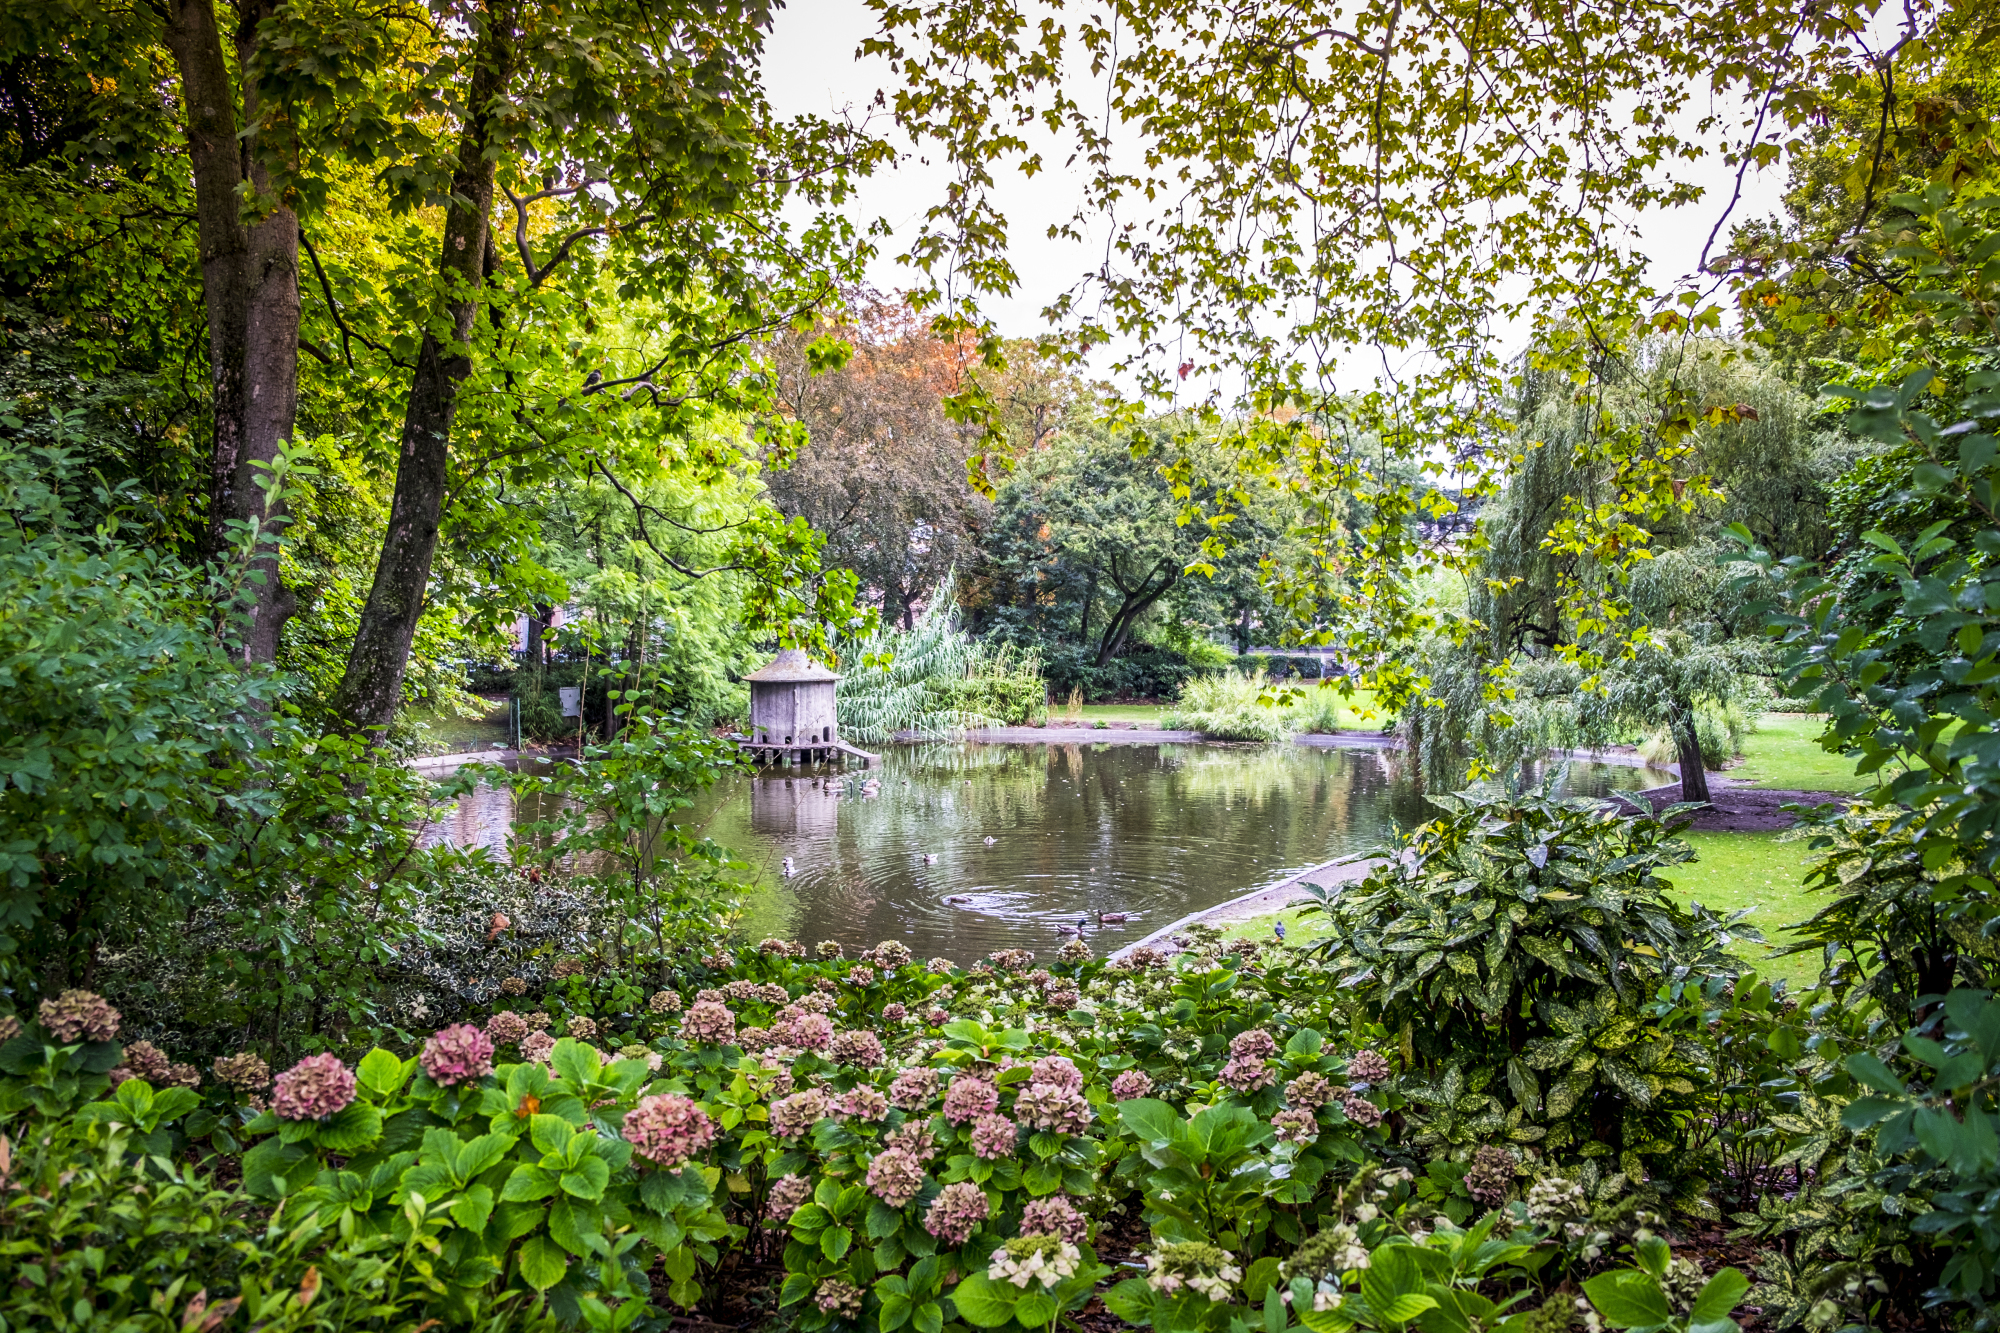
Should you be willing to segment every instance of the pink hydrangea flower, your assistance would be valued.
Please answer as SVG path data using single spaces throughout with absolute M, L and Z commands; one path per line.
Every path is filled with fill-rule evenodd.
M 1343 1092 L 1340 1097 L 1343 1112 L 1350 1121 L 1363 1128 L 1372 1128 L 1379 1125 L 1383 1118 L 1383 1111 L 1372 1102 L 1357 1094 L 1350 1092 Z
M 858 1319 L 863 1309 L 864 1294 L 858 1287 L 838 1277 L 826 1277 L 821 1280 L 816 1290 L 815 1303 L 822 1312 L 837 1315 L 850 1320 Z
M 162 1086 L 170 1063 L 167 1056 L 152 1043 L 144 1040 L 127 1044 L 123 1049 L 122 1067 L 126 1077 L 136 1077 L 156 1086 Z M 114 1081 L 122 1081 L 118 1076 L 119 1071 L 115 1070 L 111 1072 Z
M 971 1125 L 971 1146 L 976 1157 L 992 1159 L 1012 1156 L 1016 1143 L 1016 1126 L 1014 1122 L 999 1114 L 986 1114 L 976 1118 Z
M 1065 1195 L 1059 1194 L 1044 1198 L 1031 1200 L 1024 1205 L 1020 1228 L 1021 1236 L 1043 1235 L 1056 1237 L 1067 1243 L 1081 1245 L 1088 1237 L 1088 1220 Z
M 344 1109 L 355 1100 L 356 1082 L 354 1076 L 337 1057 L 328 1052 L 306 1057 L 277 1077 L 272 1106 L 277 1118 L 296 1121 L 323 1119 Z
M 1269 1086 L 1275 1082 L 1275 1078 L 1263 1061 L 1245 1061 L 1231 1059 L 1217 1074 L 1219 1081 L 1241 1094 L 1249 1094 Z
M 701 1043 L 717 1045 L 727 1044 L 735 1035 L 735 1014 L 717 1000 L 702 1000 L 691 1006 L 683 1016 L 679 1029 L 682 1040 L 692 1043 Z
M 854 966 L 847 975 L 847 981 L 852 985 L 859 987 L 873 986 L 877 978 L 875 971 L 867 966 Z
M 884 1007 L 882 1011 L 882 1018 L 886 1023 L 899 1024 L 906 1020 L 908 1012 L 905 1005 L 892 1002 Z
M 1127 1070 L 1117 1075 L 1113 1080 L 1111 1087 L 1112 1098 L 1118 1101 L 1147 1097 L 1153 1090 L 1153 1081 L 1149 1075 L 1140 1070 Z
M 888 1114 L 889 1103 L 886 1097 L 873 1087 L 863 1085 L 851 1089 L 838 1100 L 837 1107 L 843 1117 L 865 1121 L 879 1121 Z
M 1074 986 L 1058 985 L 1049 988 L 1045 993 L 1045 1003 L 1048 1008 L 1062 1012 L 1067 1012 L 1077 1007 L 1081 999 L 1080 993 Z
M 948 1021 L 950 1017 L 949 1011 L 941 1006 L 932 1006 L 925 1014 L 926 1021 L 933 1025 L 939 1025 Z
M 920 1161 L 928 1162 L 936 1155 L 937 1145 L 928 1120 L 910 1119 L 884 1136 L 885 1145 L 905 1151 Z
M 953 1245 L 964 1245 L 990 1214 L 990 1202 L 979 1186 L 968 1181 L 945 1185 L 924 1215 L 924 1227 L 930 1234 Z
M 664 1015 L 679 1012 L 683 1007 L 682 997 L 676 992 L 669 990 L 661 990 L 654 993 L 649 999 L 648 1006 L 651 1012 Z
M 1350 1078 L 1371 1084 L 1379 1084 L 1391 1077 L 1391 1068 L 1386 1058 L 1373 1050 L 1359 1052 L 1347 1061 L 1347 1071 Z
M 85 990 L 70 988 L 54 999 L 42 1001 L 39 1007 L 40 1024 L 61 1043 L 110 1041 L 117 1036 L 121 1020 L 121 1014 L 99 995 Z
M 954 1124 L 966 1124 L 979 1116 L 998 1110 L 999 1092 L 992 1083 L 972 1075 L 961 1075 L 952 1081 L 945 1094 L 942 1112 L 948 1121 Z
M 772 1133 L 781 1138 L 799 1137 L 808 1133 L 817 1122 L 827 1116 L 829 1108 L 825 1094 L 815 1088 L 806 1088 L 771 1104 L 769 1111 L 769 1122 Z
M 1321 1075 L 1309 1071 L 1301 1074 L 1285 1086 L 1286 1099 L 1293 1108 L 1314 1112 L 1333 1098 L 1332 1085 Z
M 875 1157 L 868 1168 L 866 1179 L 868 1190 L 891 1207 L 901 1208 L 922 1191 L 925 1175 L 924 1163 L 913 1154 L 901 1148 L 889 1148 Z
M 1051 1055 L 1035 1061 L 1031 1067 L 1031 1082 L 1049 1084 L 1072 1090 L 1080 1090 L 1083 1086 L 1084 1076 L 1067 1056 Z
M 682 1096 L 668 1094 L 645 1097 L 625 1117 L 622 1134 L 639 1156 L 669 1169 L 678 1169 L 709 1146 L 715 1137 L 716 1124 L 694 1101 Z
M 442 1029 L 426 1042 L 419 1056 L 419 1063 L 424 1073 L 441 1086 L 449 1087 L 480 1080 L 493 1070 L 494 1043 L 483 1031 L 469 1024 L 459 1024 Z
M 813 1187 L 808 1179 L 795 1175 L 786 1175 L 773 1182 L 767 1198 L 765 1217 L 773 1226 L 783 1226 L 795 1211 L 812 1197 Z
M 1266 1031 L 1260 1028 L 1253 1028 L 1239 1034 L 1230 1041 L 1230 1053 L 1232 1061 L 1247 1062 L 1261 1061 L 1275 1056 L 1277 1049 L 1275 1039 Z
M 485 1032 L 495 1046 L 506 1046 L 517 1045 L 530 1031 L 527 1023 L 519 1014 L 512 1011 L 502 1011 L 492 1015 L 487 1022 Z
M 1017 1096 L 1014 1109 L 1017 1118 L 1035 1129 L 1070 1134 L 1085 1133 L 1094 1117 L 1087 1100 L 1079 1090 L 1050 1083 L 1034 1083 Z
M 556 1041 L 550 1034 L 544 1031 L 533 1031 L 521 1040 L 519 1047 L 521 1055 L 526 1062 L 546 1064 L 551 1058 Z
M 874 1032 L 865 1030 L 841 1031 L 834 1036 L 828 1048 L 829 1057 L 835 1062 L 873 1069 L 882 1063 L 885 1053 L 881 1040 Z
M 772 1030 L 774 1036 L 781 1044 L 802 1050 L 823 1051 L 831 1045 L 835 1032 L 834 1024 L 826 1015 L 793 1005 L 780 1012 L 773 1021 Z
M 1319 1133 L 1319 1125 L 1311 1110 L 1291 1109 L 1278 1112 L 1271 1120 L 1277 1140 L 1282 1143 L 1303 1144 L 1309 1143 L 1316 1139 Z

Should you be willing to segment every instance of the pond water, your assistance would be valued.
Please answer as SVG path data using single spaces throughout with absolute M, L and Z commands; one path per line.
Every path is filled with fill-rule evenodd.
M 760 885 L 748 904 L 748 936 L 840 941 L 850 953 L 887 938 L 903 939 L 920 958 L 941 955 L 965 963 L 1001 948 L 1026 947 L 1046 956 L 1061 945 L 1056 925 L 1088 920 L 1087 940 L 1100 955 L 1152 933 L 1187 914 L 1284 880 L 1338 856 L 1374 848 L 1393 830 L 1427 819 L 1430 807 L 1399 778 L 1393 751 L 1270 745 L 1092 743 L 891 747 L 876 769 L 769 770 L 716 791 L 694 815 L 704 831 L 751 863 Z M 1569 770 L 1568 790 L 1592 795 L 1673 781 L 1662 771 L 1578 763 Z M 1129 913 L 1126 923 L 1098 925 L 1098 913 Z
M 1402 780 L 1395 751 L 1294 745 L 1091 743 L 890 746 L 877 767 L 768 769 L 731 779 L 705 795 L 687 818 L 746 862 L 754 882 L 743 929 L 750 939 L 835 940 L 854 950 L 900 938 L 921 958 L 941 955 L 965 963 L 1001 948 L 1024 947 L 1047 956 L 1062 944 L 1056 925 L 1088 920 L 1087 940 L 1101 956 L 1181 918 L 1349 853 L 1372 850 L 1394 830 L 1427 819 L 1431 808 Z M 431 836 L 503 850 L 512 811 L 508 793 L 488 790 L 468 798 Z M 1568 770 L 1566 790 L 1588 796 L 1658 785 L 1674 779 L 1662 770 L 1576 762 Z M 1129 913 L 1125 922 L 1099 925 L 1098 913 Z

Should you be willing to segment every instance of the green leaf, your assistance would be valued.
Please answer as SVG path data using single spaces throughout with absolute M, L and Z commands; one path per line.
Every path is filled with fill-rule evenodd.
M 534 1164 L 523 1164 L 515 1167 L 504 1185 L 501 1196 L 503 1203 L 530 1202 L 549 1197 L 557 1192 L 559 1187 L 554 1173 Z
M 611 1176 L 609 1165 L 601 1158 L 593 1154 L 585 1157 L 571 1168 L 560 1175 L 559 1183 L 563 1191 L 575 1197 L 594 1202 L 602 1198 Z
M 518 1264 L 522 1279 L 537 1291 L 546 1291 L 561 1281 L 567 1272 L 568 1260 L 561 1247 L 547 1236 L 535 1235 L 524 1241 L 518 1250 Z
M 494 1197 L 491 1189 L 483 1184 L 475 1184 L 468 1187 L 453 1200 L 449 1210 L 454 1222 L 469 1231 L 479 1232 L 484 1229 L 494 1207 Z
M 1644 1272 L 1634 1269 L 1622 1269 L 1599 1275 L 1582 1283 L 1586 1295 L 1606 1323 L 1616 1328 L 1650 1328 L 1669 1322 L 1672 1311 L 1657 1281 Z
M 1142 1141 L 1155 1143 L 1171 1141 L 1180 1129 L 1183 1121 L 1168 1103 L 1156 1099 L 1142 1098 L 1119 1103 L 1118 1111 L 1120 1120 L 1126 1130 Z
M 952 1299 L 960 1318 L 977 1327 L 991 1328 L 1004 1325 L 1014 1318 L 1020 1292 L 1010 1284 L 995 1282 L 983 1272 L 973 1272 L 952 1291 Z
M 404 1061 L 386 1050 L 375 1048 L 362 1057 L 355 1069 L 356 1081 L 376 1097 L 387 1097 L 398 1091 L 404 1085 L 406 1065 Z
M 917 1306 L 914 1314 L 913 1325 L 918 1333 L 941 1333 L 943 1325 L 943 1308 L 937 1301 L 926 1301 Z
M 374 1144 L 382 1135 L 383 1119 L 379 1108 L 355 1101 L 315 1128 L 314 1137 L 319 1146 L 330 1151 L 351 1155 Z
M 1060 1310 L 1051 1295 L 1038 1287 L 1032 1286 L 1021 1293 L 1015 1304 L 1014 1315 L 1017 1321 L 1027 1328 L 1041 1328 L 1052 1324 Z
M 1706 1283 L 1697 1296 L 1689 1314 L 1690 1324 L 1710 1324 L 1729 1319 L 1736 1307 L 1750 1288 L 1749 1280 L 1735 1268 L 1731 1267 L 1720 1271 Z

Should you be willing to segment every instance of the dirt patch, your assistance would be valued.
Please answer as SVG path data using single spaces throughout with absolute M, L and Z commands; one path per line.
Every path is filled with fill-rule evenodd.
M 1796 815 L 1782 808 L 1788 805 L 1814 806 L 1824 803 L 1846 804 L 1851 798 L 1848 794 L 1748 787 L 1716 774 L 1709 774 L 1710 807 L 1699 812 L 1690 828 L 1705 832 L 1768 832 L 1784 830 L 1796 822 Z M 1683 799 L 1679 782 L 1624 795 L 1647 799 L 1656 813 Z

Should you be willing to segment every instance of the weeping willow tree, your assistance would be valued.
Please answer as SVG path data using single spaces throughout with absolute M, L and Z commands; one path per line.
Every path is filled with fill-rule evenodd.
M 837 641 L 837 653 L 846 673 L 836 688 L 842 733 L 867 743 L 880 743 L 905 732 L 925 740 L 961 738 L 967 730 L 996 725 L 1000 722 L 982 703 L 1011 695 L 1031 694 L 1035 703 L 1041 702 L 1039 663 L 1004 650 L 993 651 L 959 628 L 959 610 L 952 578 L 940 583 L 923 614 L 906 631 L 885 625 L 868 636 Z
M 1741 521 L 1789 554 L 1819 555 L 1827 539 L 1825 486 L 1852 459 L 1815 425 L 1809 400 L 1738 345 L 1659 340 L 1599 369 L 1616 391 L 1585 406 L 1560 379 L 1525 373 L 1518 415 L 1519 464 L 1509 486 L 1480 517 L 1476 539 L 1483 548 L 1481 576 L 1466 581 L 1464 617 L 1426 642 L 1421 654 L 1429 688 L 1400 721 L 1425 783 L 1446 790 L 1463 779 L 1471 762 L 1501 772 L 1557 749 L 1600 747 L 1664 730 L 1679 757 L 1685 797 L 1708 799 L 1700 735 L 1703 714 L 1755 706 L 1765 695 L 1768 672 L 1763 644 L 1742 597 L 1732 594 L 1720 531 Z M 1632 539 L 1646 544 L 1638 561 L 1567 550 L 1550 538 L 1566 511 L 1621 502 L 1611 476 L 1595 463 L 1594 438 L 1642 417 L 1670 377 L 1706 408 L 1693 466 L 1709 478 L 1688 513 Z M 1580 604 L 1616 611 L 1583 624 L 1573 613 Z M 1598 658 L 1590 651 L 1608 642 L 1616 650 Z

